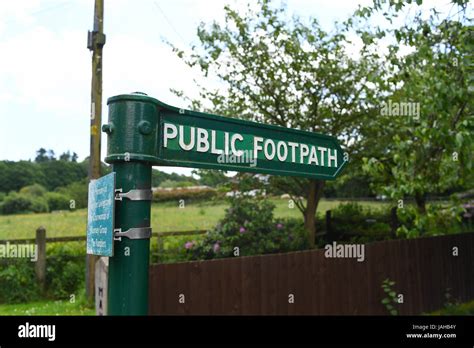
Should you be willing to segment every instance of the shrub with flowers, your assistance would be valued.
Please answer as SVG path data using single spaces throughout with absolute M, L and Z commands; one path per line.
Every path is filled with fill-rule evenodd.
M 274 205 L 266 199 L 259 197 L 244 197 L 232 198 L 229 206 L 224 217 L 215 228 L 207 233 L 204 238 L 197 242 L 187 241 L 184 246 L 188 259 L 192 260 L 254 255 L 302 250 L 308 247 L 302 221 L 297 219 L 275 219 L 273 215 Z

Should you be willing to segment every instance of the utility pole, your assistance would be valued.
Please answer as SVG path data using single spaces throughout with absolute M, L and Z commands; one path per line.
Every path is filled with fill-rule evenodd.
M 101 131 L 102 91 L 102 69 L 103 47 L 105 44 L 106 38 L 103 32 L 104 8 L 104 0 L 95 0 L 94 13 L 94 18 L 93 31 L 88 31 L 88 39 L 87 48 L 93 52 L 92 57 L 92 72 L 91 95 L 90 133 L 90 146 L 89 169 L 89 180 L 98 179 L 101 175 L 101 162 L 100 158 L 101 152 Z M 94 292 L 95 266 L 98 257 L 94 255 L 86 255 L 86 295 L 89 300 L 93 300 Z

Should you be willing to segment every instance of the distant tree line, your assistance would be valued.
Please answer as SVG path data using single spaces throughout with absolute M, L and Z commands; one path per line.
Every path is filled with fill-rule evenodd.
M 87 207 L 88 191 L 88 178 L 89 158 L 79 162 L 77 153 L 68 151 L 57 156 L 54 151 L 50 149 L 40 148 L 36 153 L 35 160 L 7 161 L 0 161 L 0 214 L 10 214 L 32 212 L 36 213 L 60 210 L 78 209 Z M 169 187 L 199 185 L 199 181 L 191 176 L 180 175 L 175 173 L 169 174 L 153 169 L 152 182 L 153 186 L 167 185 Z M 111 171 L 111 166 L 102 163 L 102 176 Z
M 86 160 L 80 163 L 77 162 L 77 154 L 73 153 L 72 155 L 68 152 L 61 154 L 57 160 L 52 150 L 47 151 L 43 149 L 39 149 L 35 161 L 20 161 L 16 162 L 10 161 L 0 161 L 0 192 L 18 191 L 23 187 L 34 184 L 38 184 L 43 186 L 49 191 L 54 190 L 59 187 L 65 186 L 83 179 L 87 177 L 88 165 L 88 161 Z

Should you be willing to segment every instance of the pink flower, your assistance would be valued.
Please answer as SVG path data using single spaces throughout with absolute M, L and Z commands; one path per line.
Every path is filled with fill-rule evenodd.
M 276 225 L 277 229 L 282 229 L 283 228 L 283 224 L 279 223 Z
M 246 231 L 245 227 L 241 226 L 239 230 L 240 233 L 245 233 Z
M 185 243 L 185 249 L 189 249 L 188 250 L 192 248 L 194 245 L 194 243 L 189 241 Z
M 216 254 L 217 253 L 220 251 L 220 247 L 219 243 L 215 243 L 213 246 L 213 250 Z

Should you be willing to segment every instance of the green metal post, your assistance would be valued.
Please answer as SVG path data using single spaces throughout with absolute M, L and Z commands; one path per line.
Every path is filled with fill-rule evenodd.
M 141 94 L 133 94 L 109 98 L 109 123 L 101 127 L 108 136 L 108 150 L 106 162 L 113 164 L 113 170 L 116 174 L 116 188 L 122 189 L 124 193 L 134 190 L 151 190 L 151 163 L 147 161 L 146 155 L 155 150 L 158 126 L 157 121 L 157 109 L 151 98 Z M 150 239 L 129 239 L 122 236 L 120 241 L 114 241 L 114 256 L 109 259 L 108 302 L 108 315 L 148 315 L 148 276 Z M 115 227 L 125 231 L 131 228 L 143 228 L 150 227 L 150 200 L 130 200 L 125 198 L 120 201 L 116 201 L 115 220 Z
M 114 256 L 109 259 L 109 274 L 108 315 L 146 315 L 148 311 L 148 274 L 150 239 L 133 240 L 122 237 L 122 241 L 114 241 Z M 116 173 L 116 186 L 122 188 L 124 192 L 134 189 L 151 189 L 151 165 L 135 162 L 119 162 L 113 164 L 113 169 Z M 150 227 L 150 201 L 129 201 L 125 199 L 116 203 L 115 226 L 119 226 L 123 231 L 136 227 Z

